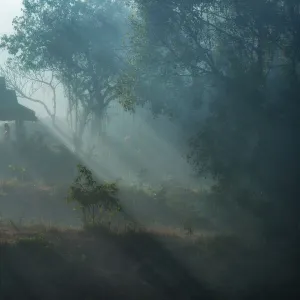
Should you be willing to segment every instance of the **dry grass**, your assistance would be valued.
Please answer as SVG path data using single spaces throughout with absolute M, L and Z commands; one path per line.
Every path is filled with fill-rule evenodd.
M 13 288 L 7 287 L 8 299 L 18 299 L 22 294 L 22 299 L 103 299 L 103 294 L 108 295 L 105 299 L 193 299 L 235 299 L 241 299 L 255 287 L 281 284 L 289 280 L 290 264 L 287 253 L 278 253 L 260 240 L 250 241 L 246 233 L 243 240 L 232 234 L 205 229 L 195 229 L 190 231 L 182 226 L 163 225 L 154 223 L 148 226 L 129 226 L 120 223 L 112 224 L 110 228 L 99 226 L 83 229 L 67 226 L 54 226 L 47 221 L 34 224 L 16 221 L 0 222 L 0 245 L 8 279 L 13 282 Z M 54 187 L 38 183 L 28 183 L 18 180 L 0 181 L 0 203 L 6 208 L 10 205 L 12 212 L 21 207 L 30 211 L 35 215 L 40 212 L 48 212 L 52 210 L 55 216 L 65 209 L 61 216 L 64 220 L 68 213 L 68 206 L 62 207 L 67 186 Z M 22 280 L 34 290 L 39 282 L 40 288 L 33 296 L 26 286 L 21 286 Z M 256 295 L 247 298 L 244 299 L 257 299 Z M 137 196 L 144 196 L 139 190 Z M 20 294 L 14 294 L 18 289 Z
M 23 226 L 10 222 L 0 224 L 0 249 L 5 249 L 6 255 L 11 251 L 17 260 L 23 265 L 22 259 L 28 260 L 35 271 L 31 271 L 25 276 L 31 276 L 35 279 L 38 273 L 46 281 L 57 277 L 69 287 L 73 284 L 74 291 L 68 294 L 62 287 L 57 292 L 56 299 L 66 299 L 61 296 L 67 294 L 74 299 L 82 292 L 89 294 L 90 299 L 99 299 L 99 291 L 110 293 L 117 291 L 118 296 L 108 296 L 107 299 L 189 299 L 193 296 L 199 298 L 202 294 L 207 295 L 207 299 L 234 299 L 235 294 L 239 295 L 236 299 L 243 299 L 244 295 L 254 286 L 274 284 L 278 286 L 289 279 L 285 275 L 288 268 L 279 256 L 274 256 L 268 249 L 263 247 L 261 243 L 246 245 L 235 236 L 205 231 L 186 234 L 180 229 L 154 226 L 152 227 L 127 230 L 123 227 L 116 230 L 110 230 L 106 227 L 96 226 L 86 229 L 70 228 L 45 225 Z M 41 294 L 54 293 L 47 288 L 40 291 Z M 63 276 L 68 269 L 73 270 L 68 273 L 69 279 Z M 86 286 L 90 286 L 93 293 L 86 290 Z M 96 285 L 102 282 L 101 287 Z M 275 280 L 273 274 L 277 274 Z M 75 281 L 70 284 L 69 280 Z M 50 267 L 48 261 L 52 262 Z

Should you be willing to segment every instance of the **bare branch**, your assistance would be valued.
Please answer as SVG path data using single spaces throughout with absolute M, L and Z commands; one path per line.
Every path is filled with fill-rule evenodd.
M 62 83 L 58 80 L 54 71 L 47 70 L 37 71 L 36 72 L 30 71 L 26 72 L 22 70 L 18 67 L 17 62 L 13 62 L 10 60 L 0 67 L 0 74 L 6 78 L 7 88 L 15 90 L 18 98 L 29 100 L 29 101 L 40 104 L 51 118 L 54 123 L 56 114 L 57 100 L 57 88 Z M 52 99 L 53 107 L 52 112 L 49 108 L 43 101 L 39 99 L 35 96 L 38 91 L 45 88 L 51 91 L 52 95 Z

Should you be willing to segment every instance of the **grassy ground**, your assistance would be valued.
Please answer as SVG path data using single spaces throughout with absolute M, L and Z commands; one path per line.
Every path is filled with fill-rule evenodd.
M 253 237 L 250 231 L 244 230 L 244 235 L 238 235 L 206 226 L 196 228 L 192 231 L 185 230 L 183 226 L 175 226 L 173 221 L 169 225 L 157 223 L 133 229 L 116 222 L 109 228 L 101 226 L 80 230 L 80 221 L 63 199 L 67 191 L 66 186 L 53 186 L 13 180 L 0 183 L 0 211 L 7 221 L 0 221 L 0 281 L 0 299 L 50 299 L 78 299 L 82 300 L 105 299 L 206 299 L 210 300 L 227 299 L 280 299 L 287 298 L 296 299 L 297 287 L 295 255 L 291 246 L 282 239 L 267 241 L 261 237 Z M 141 220 L 148 215 L 142 212 L 142 208 L 148 213 L 157 214 L 156 206 L 145 207 L 146 203 L 157 201 L 162 217 L 167 215 L 162 209 L 161 199 L 152 198 L 135 189 L 123 193 L 126 198 L 133 198 L 135 210 L 132 215 L 142 215 Z M 176 191 L 164 199 L 176 204 L 175 197 L 187 199 L 187 194 L 181 195 Z M 198 199 L 198 195 L 190 192 L 189 196 Z M 28 223 L 34 218 L 34 225 Z
M 188 235 L 167 228 L 129 231 L 112 231 L 100 226 L 84 230 L 55 228 L 46 226 L 37 226 L 19 227 L 12 222 L 6 224 L 2 223 L 0 231 L 1 263 L 1 299 L 141 299 L 279 299 L 278 297 L 296 292 L 296 286 L 292 286 L 290 266 L 274 253 L 268 252 L 259 244 L 246 245 L 236 237 L 207 233 Z

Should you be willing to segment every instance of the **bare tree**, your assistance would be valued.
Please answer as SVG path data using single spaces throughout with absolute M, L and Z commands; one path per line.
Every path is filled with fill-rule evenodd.
M 4 65 L 0 66 L 0 75 L 5 77 L 6 81 L 7 88 L 15 91 L 18 98 L 28 100 L 32 102 L 40 104 L 45 110 L 51 119 L 53 124 L 55 124 L 56 113 L 57 107 L 57 88 L 61 83 L 58 79 L 54 71 L 50 70 L 34 71 L 25 71 L 18 67 L 18 63 L 12 60 L 8 60 Z M 52 109 L 42 100 L 37 97 L 37 91 L 45 90 L 51 93 Z

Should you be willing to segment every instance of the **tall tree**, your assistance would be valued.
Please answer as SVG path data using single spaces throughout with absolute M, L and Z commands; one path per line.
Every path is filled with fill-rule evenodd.
M 23 0 L 22 15 L 14 19 L 14 34 L 2 36 L 1 46 L 5 48 L 21 62 L 24 70 L 36 71 L 43 69 L 53 69 L 65 87 L 70 103 L 70 107 L 80 109 L 83 114 L 84 125 L 90 114 L 102 115 L 112 100 L 117 98 L 113 88 L 120 72 L 124 66 L 121 49 L 125 27 L 124 20 L 126 13 L 123 6 L 114 1 L 87 1 L 73 0 L 69 1 L 51 0 Z M 79 135 L 82 135 L 83 128 L 79 129 Z
M 184 107 L 189 103 L 196 106 L 189 106 L 188 120 L 194 135 L 191 141 L 191 161 L 199 171 L 211 172 L 218 178 L 222 196 L 227 195 L 228 200 L 253 211 L 267 221 L 276 220 L 275 215 L 285 214 L 284 223 L 295 232 L 298 222 L 294 213 L 299 204 L 296 200 L 298 170 L 292 167 L 299 164 L 299 157 L 295 154 L 300 150 L 297 136 L 299 132 L 299 28 L 299 2 L 294 0 L 278 1 L 215 0 L 203 1 L 194 0 L 182 1 L 135 0 L 137 15 L 133 23 L 136 32 L 132 44 L 136 52 L 134 56 L 137 71 L 150 70 L 155 80 L 150 80 L 148 76 L 139 75 L 140 85 L 134 84 L 132 88 L 137 96 L 143 95 L 145 85 L 151 91 L 155 90 L 155 81 L 160 77 L 160 83 L 173 97 L 174 89 L 169 84 L 171 77 L 185 78 L 178 87 L 183 93 L 182 97 L 177 97 L 174 105 L 171 100 L 168 104 L 173 108 L 178 105 Z M 209 103 L 209 111 L 203 115 L 203 102 Z M 193 117 L 192 107 L 199 110 L 198 119 Z M 147 101 L 158 101 L 148 96 Z

